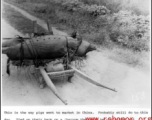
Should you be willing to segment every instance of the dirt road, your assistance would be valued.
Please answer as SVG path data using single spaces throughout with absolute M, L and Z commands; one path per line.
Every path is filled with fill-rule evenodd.
M 101 52 L 94 51 L 87 54 L 87 58 L 83 61 L 83 65 L 80 70 L 84 72 L 93 78 L 97 81 L 103 84 L 116 89 L 118 92 L 109 91 L 109 90 L 95 86 L 87 82 L 76 74 L 72 79 L 72 84 L 65 81 L 57 81 L 54 83 L 62 97 L 66 99 L 69 105 L 115 105 L 126 106 L 130 105 L 133 107 L 150 107 L 150 72 L 143 72 L 141 71 L 116 62 L 109 59 L 103 56 Z M 18 69 L 14 67 L 11 68 L 11 76 L 8 76 L 5 71 L 6 71 L 6 56 L 2 54 L 2 105 L 64 105 L 51 91 L 47 86 L 45 89 L 40 89 L 37 78 L 34 77 L 35 72 L 31 67 L 31 69 Z M 2 19 L 3 34 L 2 32 L 3 37 L 14 37 L 16 35 L 21 34 L 13 28 Z M 57 31 L 54 27 L 53 30 L 58 34 L 65 34 L 65 33 Z M 21 12 L 28 18 L 27 13 Z M 29 19 L 33 20 L 31 16 Z M 31 71 L 31 75 L 29 71 L 29 70 Z

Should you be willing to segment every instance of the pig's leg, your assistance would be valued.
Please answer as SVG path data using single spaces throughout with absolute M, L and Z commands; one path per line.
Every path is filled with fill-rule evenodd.
M 10 75 L 10 59 L 8 58 L 7 60 L 6 71 L 7 74 Z

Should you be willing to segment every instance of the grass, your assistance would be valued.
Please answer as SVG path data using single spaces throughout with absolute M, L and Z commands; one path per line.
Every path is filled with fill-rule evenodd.
M 141 15 L 148 15 L 149 13 L 149 8 L 147 7 L 150 1 L 151 0 L 142 1 L 144 0 L 79 0 L 82 2 L 86 4 L 92 5 L 91 4 L 103 5 L 105 6 L 114 13 L 115 12 L 117 12 L 123 9 L 124 10 L 133 10 L 136 14 Z
M 10 26 L 12 26 L 23 34 L 26 35 L 24 34 L 28 34 L 33 33 L 33 29 L 32 25 L 33 27 L 33 22 L 30 20 L 24 17 L 21 13 L 16 11 L 12 8 L 7 5 L 3 5 L 2 17 L 9 23 L 12 25 Z M 46 32 L 46 30 L 42 28 L 38 25 L 37 27 L 38 31 L 38 32 L 42 33 Z

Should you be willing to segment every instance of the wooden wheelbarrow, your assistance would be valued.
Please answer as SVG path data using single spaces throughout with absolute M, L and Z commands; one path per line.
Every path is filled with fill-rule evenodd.
M 54 94 L 66 105 L 67 105 L 67 101 L 63 99 L 59 93 L 58 92 L 52 81 L 53 80 L 59 79 L 63 79 L 63 78 L 69 81 L 70 82 L 71 82 L 71 78 L 73 77 L 75 70 L 71 68 L 67 70 L 56 72 L 51 72 L 47 73 L 44 67 L 40 66 L 40 68 L 39 66 L 40 72 L 44 80 Z
M 55 72 L 47 73 L 44 67 L 39 67 L 40 71 L 40 72 L 46 83 L 55 95 L 66 105 L 67 105 L 67 104 L 66 100 L 63 99 L 58 92 L 56 88 L 51 80 L 52 78 L 52 80 L 55 79 L 62 79 L 64 76 L 70 83 L 71 81 L 71 79 L 74 74 L 75 73 L 82 77 L 83 78 L 88 82 L 93 84 L 94 85 L 98 86 L 99 87 L 105 88 L 115 92 L 117 92 L 115 89 L 108 87 L 97 82 L 93 79 L 83 73 L 75 68 L 69 65 L 69 68 L 71 69 L 67 70 L 58 72 Z

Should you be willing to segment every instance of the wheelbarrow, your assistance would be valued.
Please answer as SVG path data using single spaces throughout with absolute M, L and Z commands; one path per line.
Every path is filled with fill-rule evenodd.
M 39 67 L 40 71 L 40 72 L 44 80 L 54 94 L 66 105 L 67 105 L 67 101 L 63 99 L 59 93 L 58 92 L 55 86 L 52 81 L 53 80 L 59 80 L 63 79 L 68 81 L 71 82 L 71 78 L 72 78 L 75 72 L 75 70 L 71 68 L 68 69 L 68 70 L 53 72 L 46 72 L 45 68 L 41 66 Z

